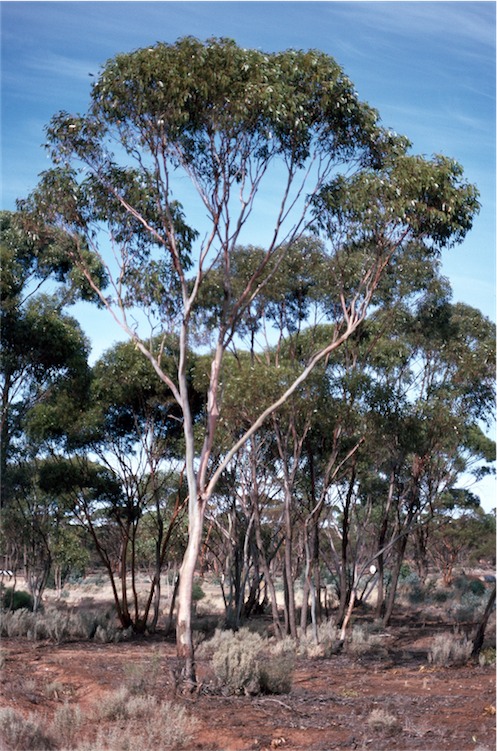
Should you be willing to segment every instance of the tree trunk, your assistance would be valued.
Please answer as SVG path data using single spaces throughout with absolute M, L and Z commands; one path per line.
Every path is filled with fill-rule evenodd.
M 490 616 L 495 605 L 496 597 L 496 587 L 495 585 L 490 595 L 488 602 L 482 617 L 477 627 L 473 642 L 472 657 L 477 657 L 479 654 L 482 648 L 484 640 L 485 630 Z
M 285 506 L 285 540 L 284 563 L 285 604 L 286 608 L 285 619 L 287 627 L 287 633 L 296 639 L 298 635 L 297 632 L 296 619 L 295 596 L 293 576 L 292 543 L 292 525 L 290 503 L 290 499 L 286 493 Z
M 345 616 L 346 610 L 350 597 L 350 590 L 347 573 L 348 567 L 348 550 L 349 534 L 350 510 L 355 479 L 355 467 L 353 467 L 348 489 L 343 513 L 342 532 L 341 564 L 339 575 L 340 596 L 339 607 L 337 615 L 337 622 L 339 626 L 342 623 Z
M 391 580 L 389 586 L 387 601 L 385 607 L 385 612 L 383 618 L 383 626 L 388 626 L 392 616 L 400 573 L 407 545 L 408 537 L 408 531 L 405 531 L 399 541 L 397 548 L 397 558 L 393 567 Z
M 195 572 L 202 539 L 204 513 L 205 505 L 199 499 L 195 499 L 197 503 L 191 504 L 190 511 L 188 541 L 180 571 L 180 576 L 178 592 L 178 606 L 176 631 L 177 647 L 177 655 L 183 663 L 182 677 L 185 688 L 193 690 L 196 685 L 196 676 L 192 628 L 192 595 Z
M 379 618 L 383 615 L 385 606 L 384 599 L 384 581 L 385 559 L 383 549 L 385 545 L 388 527 L 389 516 L 393 498 L 395 483 L 395 473 L 393 469 L 390 475 L 388 493 L 386 505 L 383 513 L 383 517 L 378 537 L 377 549 L 380 551 L 377 557 L 377 600 L 375 613 L 375 617 Z

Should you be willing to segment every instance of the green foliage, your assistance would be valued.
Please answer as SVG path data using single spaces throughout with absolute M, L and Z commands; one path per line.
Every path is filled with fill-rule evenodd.
M 199 581 L 194 581 L 193 585 L 192 594 L 192 599 L 195 603 L 199 601 L 205 597 L 205 593 Z
M 12 588 L 6 588 L 4 592 L 3 591 L 2 602 L 3 608 L 10 611 L 21 610 L 21 609 L 31 611 L 33 610 L 33 598 L 31 594 L 22 590 L 15 590 Z

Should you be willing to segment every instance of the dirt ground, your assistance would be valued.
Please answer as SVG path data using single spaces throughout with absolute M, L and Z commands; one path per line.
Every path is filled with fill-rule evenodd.
M 445 625 L 412 620 L 397 620 L 388 631 L 387 650 L 380 656 L 354 657 L 343 652 L 330 658 L 297 659 L 291 693 L 277 696 L 227 697 L 213 690 L 209 665 L 206 660 L 199 660 L 197 666 L 200 687 L 196 694 L 187 697 L 175 695 L 173 673 L 176 663 L 174 643 L 159 634 L 116 644 L 80 642 L 57 645 L 20 639 L 2 639 L 3 664 L 0 706 L 50 718 L 61 703 L 77 704 L 85 711 L 104 699 L 105 693 L 123 686 L 130 664 L 142 665 L 148 660 L 161 663 L 154 690 L 162 699 L 171 698 L 185 705 L 198 722 L 189 751 L 268 751 L 279 748 L 290 751 L 362 750 L 490 751 L 495 748 L 495 667 L 469 663 L 462 667 L 444 668 L 431 666 L 426 656 L 434 634 Z M 373 709 L 382 709 L 400 720 L 397 728 L 375 730 L 366 722 Z M 90 721 L 82 730 L 82 737 L 91 737 L 92 725 Z M 58 687 L 47 696 L 47 685 Z

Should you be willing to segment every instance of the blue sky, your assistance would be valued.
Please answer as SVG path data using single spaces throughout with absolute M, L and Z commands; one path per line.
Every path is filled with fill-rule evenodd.
M 0 4 L 1 24 L 2 129 L 2 209 L 14 209 L 16 199 L 27 195 L 36 185 L 38 174 L 49 166 L 43 147 L 44 127 L 57 110 L 86 111 L 92 78 L 109 57 L 160 41 L 173 42 L 184 35 L 231 37 L 242 46 L 270 51 L 290 48 L 318 48 L 334 57 L 352 80 L 361 98 L 379 110 L 384 125 L 410 138 L 414 152 L 429 156 L 438 152 L 454 158 L 463 165 L 467 179 L 477 184 L 481 194 L 482 209 L 466 242 L 444 255 L 443 269 L 453 285 L 454 299 L 473 305 L 495 321 L 496 178 L 495 161 L 495 2 L 68 2 L 4 2 Z M 83 324 L 98 351 L 111 345 L 116 336 L 110 326 L 95 325 L 94 313 L 85 308 Z

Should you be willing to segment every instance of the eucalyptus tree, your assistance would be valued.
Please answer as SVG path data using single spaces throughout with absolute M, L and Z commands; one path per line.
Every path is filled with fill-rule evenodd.
M 56 393 L 32 409 L 30 416 L 31 432 L 38 434 L 55 462 L 58 456 L 64 464 L 73 463 L 77 483 L 67 509 L 89 533 L 110 579 L 113 591 L 119 594 L 116 606 L 123 628 L 132 627 L 138 634 L 155 628 L 159 614 L 161 572 L 168 559 L 171 541 L 176 542 L 176 530 L 184 510 L 185 494 L 182 476 L 184 469 L 181 418 L 178 406 L 166 385 L 157 378 L 149 362 L 129 342 L 118 344 L 103 354 L 91 369 L 91 382 L 85 401 L 79 405 L 76 419 Z M 79 504 L 78 493 L 80 473 L 77 468 L 87 463 L 90 455 L 122 491 L 110 497 L 105 516 L 99 504 Z M 142 556 L 149 545 L 153 546 L 151 582 L 147 592 L 139 591 L 137 576 L 144 564 Z M 161 340 L 162 351 L 161 364 L 166 371 L 174 368 L 177 342 Z M 201 402 L 190 387 L 190 404 L 200 410 Z M 60 492 L 67 497 L 67 487 Z M 145 557 L 150 564 L 150 553 Z
M 387 601 L 382 604 L 382 590 L 378 599 L 378 609 L 385 605 L 385 621 L 391 617 L 398 577 L 409 539 L 413 538 L 419 559 L 423 557 L 421 547 L 427 548 L 431 517 L 444 494 L 456 492 L 465 475 L 472 475 L 477 479 L 492 469 L 495 447 L 482 431 L 482 426 L 492 420 L 495 395 L 495 326 L 478 311 L 460 303 L 451 304 L 446 296 L 428 292 L 410 313 L 405 311 L 383 346 L 377 349 L 370 362 L 370 372 L 373 379 L 370 394 L 370 435 L 377 444 L 377 450 L 370 442 L 367 450 L 385 487 L 381 502 L 377 506 L 378 551 L 389 551 L 391 579 Z M 383 574 L 384 553 L 378 553 L 379 576 Z
M 242 49 L 230 40 L 184 38 L 174 44 L 162 44 L 117 56 L 106 63 L 92 90 L 90 108 L 85 115 L 58 113 L 48 128 L 48 143 L 56 167 L 46 172 L 24 208 L 79 237 L 83 236 L 97 257 L 106 245 L 100 242 L 105 231 L 112 250 L 106 265 L 111 289 L 104 290 L 76 246 L 69 258 L 83 273 L 101 301 L 153 365 L 159 377 L 167 384 L 182 411 L 189 506 L 189 539 L 181 570 L 177 626 L 178 655 L 184 660 L 186 681 L 195 682 L 191 620 L 191 594 L 206 509 L 218 479 L 238 450 L 314 369 L 360 325 L 383 272 L 399 248 L 416 236 L 432 252 L 463 238 L 478 206 L 474 187 L 465 184 L 460 167 L 449 159 L 408 157 L 408 142 L 380 127 L 377 112 L 360 102 L 350 81 L 332 58 L 317 51 L 264 52 Z M 237 334 L 239 324 L 291 246 L 314 222 L 326 238 L 327 259 L 323 270 L 335 278 L 328 306 L 336 323 L 330 340 L 308 360 L 297 377 L 265 411 L 247 428 L 214 469 L 209 461 L 222 408 L 219 381 L 223 356 Z M 187 386 L 186 359 L 193 335 L 203 335 L 213 347 L 203 436 L 196 442 Z M 231 260 L 234 247 L 262 221 L 256 210 L 258 196 L 265 219 L 264 255 L 237 295 L 231 287 Z M 220 263 L 219 316 L 204 333 L 196 311 L 199 292 L 214 262 Z M 139 325 L 145 317 L 156 331 L 176 331 L 180 345 L 177 372 L 173 378 L 161 368 L 159 353 Z M 189 183 L 184 202 L 200 208 L 205 219 L 185 217 L 180 201 L 186 178 Z M 341 278 L 344 265 L 355 270 L 354 284 Z M 140 306 L 143 316 L 133 315 Z
M 161 591 L 161 575 L 184 510 L 186 494 L 182 480 L 184 470 L 181 413 L 167 386 L 157 378 L 149 362 L 129 342 L 118 344 L 104 354 L 92 369 L 93 380 L 82 438 L 84 448 L 93 452 L 121 484 L 125 498 L 124 507 L 114 517 L 120 539 L 119 568 L 121 607 L 136 633 L 154 629 L 157 623 Z M 145 534 L 153 549 L 153 562 L 150 589 L 141 603 L 136 579 L 141 566 Z M 177 341 L 161 339 L 161 366 L 166 373 L 174 370 L 177 353 Z M 193 414 L 198 415 L 201 403 L 190 385 L 190 402 Z M 153 605 L 153 618 L 148 618 Z
M 75 397 L 78 392 L 82 394 L 89 383 L 87 361 L 89 346 L 77 321 L 64 311 L 64 307 L 79 297 L 92 298 L 92 294 L 79 270 L 70 262 L 69 253 L 73 239 L 67 234 L 53 228 L 35 228 L 25 216 L 11 212 L 0 212 L 0 258 L 2 269 L 0 284 L 0 337 L 2 353 L 0 378 L 1 400 L 1 417 L 0 466 L 2 478 L 2 499 L 5 503 L 8 492 L 8 465 L 20 451 L 20 459 L 25 460 L 21 447 L 23 443 L 23 421 L 28 411 L 55 388 Z M 94 266 L 95 273 L 102 278 L 98 269 Z

